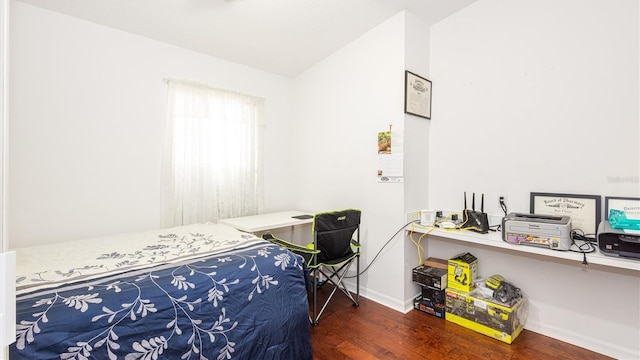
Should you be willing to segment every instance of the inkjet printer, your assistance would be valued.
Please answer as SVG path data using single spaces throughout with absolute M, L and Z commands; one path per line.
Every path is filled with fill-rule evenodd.
M 572 243 L 571 232 L 571 219 L 567 216 L 556 216 L 535 214 L 511 213 L 502 218 L 502 237 L 503 241 L 514 244 L 520 244 L 547 247 L 554 250 L 569 250 Z
M 640 260 L 640 231 L 627 231 L 610 227 L 609 221 L 602 221 L 599 225 L 597 235 L 598 246 L 600 250 L 604 255 L 624 257 Z

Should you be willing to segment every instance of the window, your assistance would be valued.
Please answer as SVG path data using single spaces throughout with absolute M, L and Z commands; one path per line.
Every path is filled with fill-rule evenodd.
M 262 118 L 264 99 L 213 88 L 200 84 L 168 79 L 168 112 L 163 154 L 162 192 L 162 223 L 164 227 L 212 221 L 224 218 L 256 214 L 262 212 L 263 205 L 262 138 L 263 127 Z

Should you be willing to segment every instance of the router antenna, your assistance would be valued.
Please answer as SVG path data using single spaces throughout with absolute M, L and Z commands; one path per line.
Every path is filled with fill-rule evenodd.
M 472 196 L 472 211 L 475 211 L 475 193 L 473 193 Z
M 466 211 L 467 207 L 467 203 L 466 190 L 464 193 L 464 208 Z
M 484 193 L 482 193 L 481 200 L 481 213 L 484 213 Z

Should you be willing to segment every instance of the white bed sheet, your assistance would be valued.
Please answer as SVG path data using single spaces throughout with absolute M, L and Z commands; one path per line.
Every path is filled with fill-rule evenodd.
M 203 223 L 169 228 L 57 243 L 16 249 L 16 285 L 18 294 L 64 283 L 91 278 L 113 272 L 121 272 L 220 252 L 239 247 L 249 246 L 262 240 L 256 236 L 239 231 L 227 225 L 214 223 Z

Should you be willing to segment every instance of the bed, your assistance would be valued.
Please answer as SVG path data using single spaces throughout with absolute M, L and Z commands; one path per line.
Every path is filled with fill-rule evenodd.
M 209 223 L 34 247 L 17 249 L 17 329 L 16 341 L 9 349 L 10 359 L 126 359 L 312 359 L 306 287 L 308 279 L 303 259 L 280 247 L 222 224 Z

